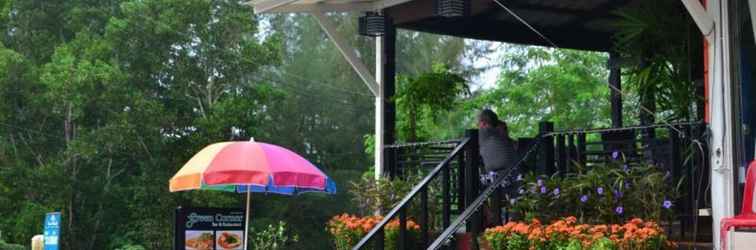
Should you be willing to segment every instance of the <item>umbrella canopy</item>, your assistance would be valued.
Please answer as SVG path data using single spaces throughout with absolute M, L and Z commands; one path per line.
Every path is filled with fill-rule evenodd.
M 323 192 L 332 194 L 336 192 L 336 187 L 333 181 L 311 163 L 294 152 L 279 146 L 251 140 L 247 142 L 222 142 L 207 146 L 191 158 L 169 181 L 169 188 L 171 192 L 190 190 L 216 190 L 229 191 L 247 194 L 245 228 L 249 228 L 250 200 L 250 192 L 262 192 L 292 195 L 304 192 Z M 248 241 L 248 234 L 244 234 L 244 249 L 247 249 Z
M 217 143 L 207 146 L 191 158 L 170 180 L 169 187 L 171 192 L 190 190 L 219 190 L 243 193 L 248 191 L 274 193 L 290 195 L 306 192 L 317 192 L 336 193 L 335 183 L 319 169 L 299 155 L 285 148 L 275 145 L 251 141 L 241 141 L 239 142 L 225 142 Z

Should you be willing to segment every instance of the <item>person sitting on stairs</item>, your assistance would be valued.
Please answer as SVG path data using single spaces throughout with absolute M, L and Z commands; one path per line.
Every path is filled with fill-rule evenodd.
M 495 180 L 497 176 L 503 175 L 511 168 L 515 166 L 517 158 L 517 152 L 515 148 L 515 141 L 509 136 L 507 124 L 499 119 L 496 113 L 489 109 L 483 109 L 478 116 L 479 138 L 479 147 L 480 153 L 486 173 L 483 178 L 484 185 L 489 184 Z M 494 218 L 498 217 L 502 198 L 502 190 L 508 196 L 507 201 L 515 195 L 516 188 L 510 185 L 504 190 L 498 189 L 494 194 L 488 208 L 484 210 L 486 214 L 486 224 L 491 225 L 496 225 L 501 224 L 500 218 Z M 518 169 L 514 169 L 508 177 L 518 176 L 520 172 Z

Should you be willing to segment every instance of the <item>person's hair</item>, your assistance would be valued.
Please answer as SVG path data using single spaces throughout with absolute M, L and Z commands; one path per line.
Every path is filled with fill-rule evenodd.
M 478 120 L 487 124 L 492 127 L 501 129 L 501 131 L 505 137 L 511 139 L 509 136 L 508 126 L 506 122 L 499 120 L 497 114 L 493 111 L 489 109 L 483 109 L 478 116 Z
M 497 114 L 493 111 L 489 109 L 484 109 L 479 113 L 478 118 L 478 120 L 485 123 L 495 127 L 501 123 L 498 118 Z

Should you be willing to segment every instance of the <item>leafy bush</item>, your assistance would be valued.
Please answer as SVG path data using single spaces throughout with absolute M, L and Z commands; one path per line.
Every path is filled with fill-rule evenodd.
M 298 241 L 298 236 L 294 235 L 290 237 L 286 230 L 287 225 L 284 221 L 279 221 L 277 225 L 270 224 L 263 230 L 256 233 L 254 229 L 250 231 L 249 246 L 253 249 L 263 249 L 268 250 L 287 249 L 286 246 L 290 244 L 294 243 Z
M 383 219 L 381 216 L 370 216 L 362 217 L 346 214 L 341 214 L 333 217 L 328 223 L 326 227 L 327 231 L 333 236 L 335 249 L 340 250 L 345 250 L 350 249 L 376 225 Z M 384 229 L 385 237 L 385 248 L 390 250 L 397 249 L 396 243 L 399 232 L 400 224 L 398 219 L 394 219 L 388 223 Z M 407 220 L 406 229 L 411 242 L 418 237 L 420 227 L 412 220 Z
M 536 218 L 529 223 L 519 222 L 510 222 L 502 226 L 487 229 L 483 236 L 493 250 L 526 250 L 530 249 L 553 250 L 580 250 L 585 249 L 598 250 L 673 249 L 674 245 L 668 241 L 663 229 L 654 222 L 641 220 L 637 218 L 633 219 L 622 225 L 614 224 L 610 225 L 602 224 L 597 225 L 577 224 L 576 217 L 567 217 L 567 218 L 555 221 L 548 225 L 542 225 Z
M 143 246 L 139 245 L 136 245 L 129 244 L 122 246 L 116 249 L 117 250 L 146 250 Z
M 22 246 L 24 245 L 13 244 L 7 243 L 1 240 L 0 241 L 0 250 L 26 250 L 26 247 Z
M 578 168 L 577 173 L 564 176 L 537 176 L 532 174 L 524 177 L 522 188 L 518 191 L 521 196 L 510 201 L 513 205 L 513 211 L 525 215 L 526 219 L 536 218 L 548 221 L 555 219 L 575 215 L 580 222 L 595 223 L 617 223 L 622 221 L 626 218 L 638 217 L 659 221 L 672 215 L 673 200 L 679 196 L 669 178 L 669 174 L 652 165 L 637 165 L 625 163 L 619 153 L 614 153 L 615 161 L 608 164 L 593 166 L 586 170 L 584 166 Z

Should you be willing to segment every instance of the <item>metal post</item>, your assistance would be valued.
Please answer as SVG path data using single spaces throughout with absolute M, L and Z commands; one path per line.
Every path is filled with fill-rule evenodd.
M 383 96 L 383 104 L 384 108 L 383 115 L 383 142 L 389 145 L 395 143 L 396 111 L 395 104 L 393 100 L 395 93 L 395 85 L 396 63 L 395 59 L 396 55 L 395 49 L 396 43 L 396 29 L 393 25 L 391 19 L 387 17 L 386 32 L 383 37 L 383 67 L 381 87 Z
M 586 162 L 586 134 L 584 133 L 578 133 L 577 136 L 577 141 L 576 156 L 578 163 L 582 166 L 584 166 Z
M 447 167 L 443 169 L 442 174 L 442 213 L 443 227 L 445 228 L 450 225 L 451 210 L 450 187 L 450 167 L 448 164 Z
M 612 127 L 619 128 L 623 126 L 622 108 L 621 79 L 621 70 L 619 60 L 620 58 L 618 54 L 614 52 L 609 54 L 609 70 L 610 70 L 608 82 L 609 82 L 610 93 L 611 113 Z
M 557 135 L 556 138 L 557 150 L 557 154 L 558 162 L 557 160 L 558 170 L 561 176 L 562 175 L 566 174 L 567 168 L 567 164 L 566 153 L 567 155 L 565 144 L 565 135 Z
M 421 194 L 421 211 L 420 222 L 421 228 L 420 243 L 422 247 L 426 247 L 428 242 L 428 238 L 430 223 L 428 219 L 428 188 L 427 186 L 422 189 Z M 446 207 L 447 202 L 445 198 L 444 203 L 444 209 Z M 446 187 L 446 188 L 448 192 L 448 187 Z
M 398 241 L 399 241 L 397 245 L 400 250 L 408 249 L 408 240 L 406 227 L 407 225 L 407 209 L 406 207 L 402 207 L 399 212 L 399 234 Z
M 474 129 L 466 130 L 465 137 L 473 138 L 468 143 L 465 149 L 465 156 L 466 160 L 465 173 L 466 180 L 465 187 L 465 207 L 467 207 L 478 197 L 480 190 L 479 172 L 480 160 L 478 138 L 478 130 Z M 472 234 L 472 239 L 477 239 L 478 234 L 482 231 L 482 220 L 481 211 L 479 210 L 471 216 L 467 223 L 467 231 Z M 473 249 L 478 249 L 477 240 L 473 240 L 472 245 Z
M 567 150 L 566 171 L 570 171 L 570 166 L 576 159 L 576 150 L 574 136 L 573 134 L 567 134 Z
M 384 228 L 380 228 L 374 238 L 375 248 L 377 250 L 383 250 L 385 246 L 385 233 Z
M 553 136 L 547 136 L 542 138 L 543 142 L 540 147 L 538 161 L 539 170 L 544 172 L 549 176 L 555 173 L 555 162 L 554 155 L 555 151 L 554 144 L 554 140 Z M 547 121 L 539 123 L 539 134 L 542 136 L 549 133 L 554 132 L 553 123 Z

